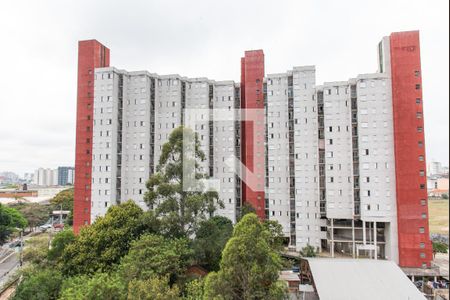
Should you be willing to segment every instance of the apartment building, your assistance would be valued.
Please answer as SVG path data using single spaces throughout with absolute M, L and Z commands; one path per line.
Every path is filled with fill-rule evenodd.
M 75 177 L 74 170 L 75 170 L 74 167 L 66 167 L 62 166 L 64 167 L 58 167 L 57 171 L 58 175 L 58 185 L 60 186 L 73 185 L 74 183 L 74 175 Z
M 105 214 L 110 206 L 132 198 L 141 208 L 148 209 L 143 201 L 146 180 L 154 173 L 164 144 L 173 129 L 181 125 L 191 126 L 198 134 L 206 158 L 201 165 L 202 171 L 215 180 L 219 196 L 226 207 L 216 212 L 236 222 L 243 204 L 252 205 L 261 219 L 277 220 L 282 226 L 289 247 L 298 251 L 308 245 L 314 246 L 318 251 L 355 257 L 363 256 L 392 260 L 406 267 L 428 267 L 433 257 L 429 238 L 426 192 L 426 171 L 422 101 L 419 32 L 398 32 L 382 39 L 378 46 L 378 72 L 359 75 L 347 80 L 317 84 L 315 66 L 294 67 L 285 73 L 265 74 L 263 50 L 246 51 L 241 61 L 241 82 L 211 80 L 206 78 L 188 78 L 177 75 L 160 75 L 144 71 L 130 72 L 109 66 L 109 50 L 94 40 L 80 42 L 79 93 L 78 105 L 87 110 L 78 113 L 77 142 L 77 155 L 75 189 L 75 230 Z M 189 111 L 196 111 L 196 123 L 192 126 L 186 119 Z M 230 165 L 229 157 L 236 157 L 239 161 Z M 89 88 L 80 92 L 80 86 Z

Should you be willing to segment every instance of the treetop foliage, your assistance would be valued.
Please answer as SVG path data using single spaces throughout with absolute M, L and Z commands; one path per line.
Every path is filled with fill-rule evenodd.
M 190 130 L 181 126 L 176 129 L 170 134 L 169 141 L 163 145 L 162 151 L 156 173 L 151 176 L 146 185 L 148 190 L 145 194 L 144 199 L 148 206 L 154 210 L 157 217 L 161 223 L 161 231 L 166 236 L 178 238 L 183 237 L 188 237 L 195 233 L 201 221 L 213 216 L 214 212 L 218 206 L 223 207 L 223 203 L 219 200 L 217 191 L 205 190 L 201 182 L 194 179 L 199 179 L 206 178 L 206 174 L 201 172 L 200 163 L 205 159 L 205 155 L 201 150 L 197 135 Z M 183 146 L 185 140 L 193 139 L 194 148 L 188 153 L 184 151 Z
M 98 271 L 107 271 L 112 269 L 119 263 L 121 258 L 127 253 L 132 241 L 138 238 L 141 234 L 143 229 L 143 225 L 140 219 L 143 214 L 142 209 L 132 201 L 128 201 L 119 205 L 110 207 L 106 215 L 97 219 L 92 225 L 83 227 L 73 243 L 69 244 L 65 249 L 62 259 L 63 263 L 63 272 L 65 275 L 88 274 L 92 274 Z

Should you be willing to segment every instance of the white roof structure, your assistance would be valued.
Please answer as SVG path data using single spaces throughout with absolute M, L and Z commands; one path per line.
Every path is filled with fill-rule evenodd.
M 401 300 L 424 300 L 426 299 L 422 294 L 395 263 L 391 261 L 362 259 L 337 259 L 315 258 L 308 258 L 309 265 L 317 291 L 320 300 L 386 300 L 390 299 Z

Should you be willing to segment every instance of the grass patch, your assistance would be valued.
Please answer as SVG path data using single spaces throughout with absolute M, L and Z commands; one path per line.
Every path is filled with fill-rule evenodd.
M 430 233 L 443 234 L 449 235 L 449 200 L 429 200 L 429 217 Z

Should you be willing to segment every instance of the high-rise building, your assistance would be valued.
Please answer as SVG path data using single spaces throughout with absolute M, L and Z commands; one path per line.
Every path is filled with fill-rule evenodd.
M 93 124 L 94 74 L 96 68 L 109 67 L 109 49 L 104 46 L 95 40 L 88 40 L 86 41 L 80 41 L 78 47 L 78 74 L 77 97 L 76 137 L 75 177 L 74 190 L 74 211 L 73 215 L 74 221 L 74 231 L 78 233 L 80 226 L 90 224 L 91 206 L 91 192 L 92 162 Z
M 243 203 L 251 204 L 260 218 L 278 220 L 290 246 L 297 251 L 308 245 L 333 256 L 338 253 L 355 257 L 364 256 L 393 260 L 405 267 L 428 267 L 432 258 L 428 227 L 427 199 L 419 32 L 399 32 L 383 38 L 378 47 L 379 69 L 376 73 L 359 75 L 352 79 L 316 85 L 316 71 L 314 66 L 295 67 L 286 73 L 265 74 L 263 50 L 247 51 L 241 61 L 241 82 L 210 80 L 206 78 L 188 78 L 177 75 L 158 75 L 144 71 L 130 72 L 109 67 L 102 46 L 94 41 L 80 42 L 79 85 L 74 225 L 76 229 L 105 214 L 108 208 L 125 200 L 132 199 L 144 209 L 145 182 L 155 170 L 162 148 L 172 130 L 186 123 L 184 111 L 195 109 L 198 115 L 194 128 L 207 159 L 201 164 L 203 171 L 219 182 L 219 196 L 226 206 L 217 213 L 236 221 Z M 225 120 L 216 114 L 220 112 L 235 111 Z M 227 161 L 232 155 L 242 161 L 231 166 Z M 88 46 L 98 50 L 86 50 Z
M 58 185 L 63 186 L 69 185 L 73 185 L 74 184 L 74 180 L 75 168 L 73 167 L 58 167 Z

